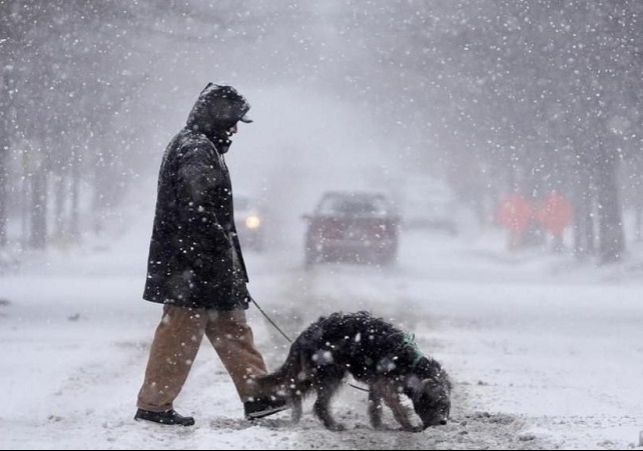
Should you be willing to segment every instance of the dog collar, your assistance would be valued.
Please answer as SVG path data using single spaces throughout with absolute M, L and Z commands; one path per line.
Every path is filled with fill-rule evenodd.
M 418 347 L 416 341 L 414 334 L 405 334 L 404 336 L 403 343 L 412 348 L 415 355 L 415 358 L 412 364 L 413 368 L 425 357 Z

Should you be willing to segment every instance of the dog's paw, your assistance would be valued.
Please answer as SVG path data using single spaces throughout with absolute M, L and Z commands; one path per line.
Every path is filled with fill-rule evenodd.
M 418 433 L 418 432 L 422 432 L 424 431 L 424 427 L 420 426 L 418 426 L 408 425 L 410 426 L 402 427 L 399 429 L 400 431 Z
M 346 430 L 346 426 L 340 423 L 333 423 L 335 424 L 331 424 L 327 425 L 327 429 L 334 432 L 341 432 Z

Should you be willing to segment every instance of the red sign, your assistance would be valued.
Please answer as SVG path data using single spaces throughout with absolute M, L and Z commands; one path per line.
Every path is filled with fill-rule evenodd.
M 573 221 L 573 208 L 567 199 L 560 193 L 553 191 L 545 200 L 537 212 L 537 217 L 540 223 L 551 233 L 555 236 L 560 236 L 563 232 Z
M 534 216 L 534 210 L 531 204 L 521 196 L 517 194 L 511 194 L 504 198 L 499 207 L 497 214 L 497 219 L 499 223 L 513 232 L 517 232 L 520 233 L 526 230 Z

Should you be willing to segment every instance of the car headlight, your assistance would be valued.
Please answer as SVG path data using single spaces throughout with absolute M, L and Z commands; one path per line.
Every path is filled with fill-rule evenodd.
M 255 215 L 251 215 L 246 218 L 245 223 L 247 228 L 252 230 L 257 229 L 260 227 L 262 222 L 260 217 L 259 217 Z

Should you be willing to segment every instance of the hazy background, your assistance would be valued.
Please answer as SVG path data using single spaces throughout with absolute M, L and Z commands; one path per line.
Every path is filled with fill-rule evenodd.
M 564 193 L 574 205 L 577 220 L 568 246 L 578 258 L 604 263 L 622 261 L 628 254 L 628 243 L 641 238 L 642 174 L 640 103 L 641 57 L 640 15 L 643 7 L 640 1 L 547 1 L 464 0 L 342 1 L 242 0 L 209 2 L 197 0 L 165 1 L 1 0 L 0 5 L 0 245 L 14 256 L 26 250 L 82 244 L 84 233 L 102 234 L 112 218 L 119 218 L 136 202 L 153 203 L 153 186 L 164 146 L 182 126 L 200 90 L 210 81 L 235 85 L 250 101 L 255 124 L 243 125 L 229 156 L 235 188 L 254 195 L 292 219 L 310 209 L 323 188 L 375 188 L 398 193 L 410 174 L 443 181 L 482 226 L 493 226 L 498 202 L 512 192 L 538 203 L 552 190 Z M 544 244 L 547 234 L 534 228 L 528 243 Z
M 641 102 L 643 43 L 640 0 L 384 0 L 306 1 L 0 0 L 0 381 L 6 406 L 0 413 L 0 448 L 345 449 L 642 449 L 643 309 L 641 304 L 643 177 Z M 135 403 L 161 306 L 141 301 L 160 161 L 167 142 L 181 129 L 198 94 L 208 82 L 231 83 L 249 100 L 254 124 L 242 124 L 227 159 L 236 194 L 246 193 L 263 203 L 270 226 L 264 253 L 243 247 L 254 299 L 293 337 L 319 316 L 335 311 L 369 310 L 415 334 L 419 347 L 442 362 L 455 382 L 451 423 L 419 434 L 372 430 L 366 418 L 367 398 L 359 390 L 346 390 L 335 400 L 337 413 L 350 427 L 341 435 L 324 430 L 308 409 L 300 427 L 289 427 L 285 417 L 248 424 L 228 376 L 209 346 L 203 347 L 177 404 L 179 412 L 198 418 L 193 431 L 160 430 L 133 421 Z M 435 202 L 435 186 L 449 199 L 448 215 L 457 225 L 457 235 L 402 226 L 398 258 L 393 266 L 336 264 L 304 269 L 304 214 L 311 211 L 323 190 L 349 188 L 388 191 L 403 211 L 403 222 Z M 573 206 L 574 220 L 557 243 L 539 221 L 511 236 L 496 215 L 510 194 L 539 207 L 556 190 Z M 271 369 L 282 363 L 289 345 L 255 307 L 248 310 L 257 342 Z

